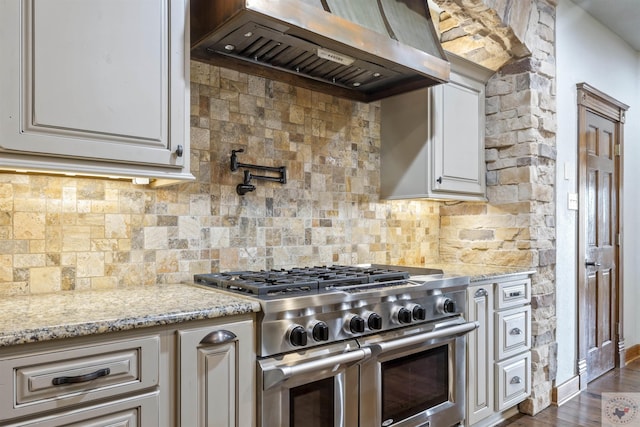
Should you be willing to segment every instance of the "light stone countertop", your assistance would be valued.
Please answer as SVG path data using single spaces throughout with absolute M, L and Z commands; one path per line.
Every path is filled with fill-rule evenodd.
M 444 277 L 448 277 L 469 276 L 471 284 L 472 285 L 476 282 L 487 280 L 507 279 L 511 276 L 515 277 L 517 276 L 530 275 L 535 273 L 534 268 L 520 267 L 506 267 L 466 264 L 461 263 L 459 264 L 434 263 L 422 266 L 404 266 L 404 267 L 422 269 L 424 268 L 440 270 L 444 273 Z M 397 266 L 398 269 L 402 269 L 403 266 Z M 413 274 L 422 274 L 418 272 L 413 272 Z
M 506 279 L 510 276 L 530 275 L 536 272 L 532 268 L 518 267 L 504 267 L 464 264 L 437 264 L 435 265 L 430 265 L 427 267 L 441 269 L 446 275 L 465 276 L 469 276 L 472 286 L 474 282 L 492 279 Z
M 209 319 L 260 311 L 259 303 L 249 299 L 195 285 L 175 284 L 102 290 L 72 291 L 0 298 L 0 347 L 35 342 L 120 331 L 204 319 Z

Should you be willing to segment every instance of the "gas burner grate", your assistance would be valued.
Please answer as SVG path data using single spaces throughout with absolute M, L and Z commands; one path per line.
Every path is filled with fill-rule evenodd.
M 259 297 L 272 296 L 291 296 L 308 293 L 317 293 L 325 289 L 336 289 L 358 287 L 363 285 L 370 284 L 374 287 L 384 287 L 387 282 L 391 285 L 409 279 L 409 274 L 404 271 L 386 269 L 350 266 L 336 265 L 332 266 L 321 266 L 275 270 L 227 272 L 195 275 L 194 279 L 197 283 Z

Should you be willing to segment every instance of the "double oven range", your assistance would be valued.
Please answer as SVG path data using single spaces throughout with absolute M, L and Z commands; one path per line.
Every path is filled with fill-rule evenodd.
M 258 425 L 262 427 L 332 427 L 418 426 L 443 427 L 457 425 L 463 421 L 465 406 L 465 335 L 479 326 L 474 322 L 466 322 L 464 314 L 469 277 L 445 277 L 441 271 L 376 265 L 314 267 L 279 271 L 235 272 L 195 275 L 196 282 L 259 299 L 262 309 L 257 323 Z

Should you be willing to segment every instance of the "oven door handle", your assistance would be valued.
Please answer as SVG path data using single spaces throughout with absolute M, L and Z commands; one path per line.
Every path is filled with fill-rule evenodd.
M 435 339 L 448 338 L 456 336 L 464 335 L 473 330 L 479 328 L 480 324 L 476 321 L 474 321 L 465 323 L 419 334 L 388 341 L 380 342 L 369 346 L 374 354 L 398 349 L 404 347 L 423 343 L 426 341 Z
M 266 390 L 294 376 L 303 375 L 313 372 L 320 371 L 326 369 L 333 368 L 338 365 L 344 365 L 359 362 L 371 356 L 371 351 L 368 347 L 359 349 L 307 362 L 300 363 L 292 366 L 282 366 L 269 369 L 263 372 L 263 389 Z

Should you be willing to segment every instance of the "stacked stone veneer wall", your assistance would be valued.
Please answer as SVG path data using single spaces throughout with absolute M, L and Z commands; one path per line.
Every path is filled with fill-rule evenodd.
M 486 85 L 486 133 L 487 189 L 488 203 L 449 203 L 441 208 L 441 238 L 440 251 L 443 262 L 531 267 L 535 272 L 532 279 L 532 393 L 530 398 L 520 406 L 521 411 L 532 414 L 548 406 L 551 401 L 551 390 L 556 371 L 555 314 L 555 210 L 554 194 L 556 145 L 555 100 L 554 82 L 555 78 L 555 0 L 532 1 L 531 17 L 525 36 L 531 56 L 508 63 Z M 502 2 L 506 8 L 509 2 Z

